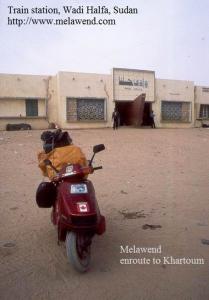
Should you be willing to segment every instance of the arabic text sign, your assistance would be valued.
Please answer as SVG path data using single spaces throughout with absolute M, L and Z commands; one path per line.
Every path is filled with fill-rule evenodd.
M 114 69 L 113 71 L 114 89 L 114 100 L 119 101 L 132 101 L 141 94 L 144 93 L 146 94 L 146 101 L 154 101 L 154 83 L 155 77 L 154 72 L 150 71 L 131 70 L 127 69 Z
M 148 88 L 148 81 L 143 79 L 141 80 L 136 79 L 132 80 L 128 78 L 129 79 L 124 79 L 124 77 L 119 77 L 119 85 L 130 86 L 135 86 L 133 87 L 138 86 L 136 87 L 140 86 L 138 87 Z

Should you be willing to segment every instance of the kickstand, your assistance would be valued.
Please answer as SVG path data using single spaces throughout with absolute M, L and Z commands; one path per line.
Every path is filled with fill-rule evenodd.
M 59 230 L 58 230 L 57 243 L 58 246 L 60 246 L 60 242 L 59 235 L 60 237 L 59 233 Z

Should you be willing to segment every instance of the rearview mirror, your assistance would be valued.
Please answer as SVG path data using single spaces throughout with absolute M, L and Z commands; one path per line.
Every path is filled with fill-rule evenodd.
M 97 144 L 99 145 L 95 145 L 93 148 L 93 150 L 94 154 L 104 150 L 105 148 L 104 144 Z

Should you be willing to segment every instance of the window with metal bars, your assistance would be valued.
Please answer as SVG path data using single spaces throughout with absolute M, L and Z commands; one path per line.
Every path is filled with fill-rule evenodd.
M 74 99 L 76 98 L 67 98 L 67 104 L 66 115 L 67 121 L 71 122 L 76 121 L 105 121 L 105 99 L 97 98 L 96 99 L 92 98 L 80 98 Z
M 209 119 L 209 105 L 205 104 L 201 104 L 200 107 L 199 117 L 201 118 L 205 118 Z
M 162 121 L 171 121 L 186 122 L 190 122 L 191 110 L 191 106 L 190 102 L 162 101 L 161 109 L 161 113 Z
M 209 93 L 209 88 L 203 87 L 202 90 L 202 92 L 205 92 Z

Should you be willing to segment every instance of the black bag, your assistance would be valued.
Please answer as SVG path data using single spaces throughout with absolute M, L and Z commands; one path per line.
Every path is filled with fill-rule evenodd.
M 50 131 L 44 131 L 41 135 L 41 140 L 43 140 L 44 144 L 43 143 L 43 148 L 45 152 L 45 153 L 49 153 L 51 151 L 55 148 L 67 146 L 71 144 L 72 142 L 72 140 L 67 131 L 63 132 L 61 131 L 63 130 L 59 129 L 54 132 Z
M 57 194 L 57 190 L 55 185 L 51 182 L 43 182 L 39 184 L 39 185 L 36 192 L 36 201 L 37 205 L 41 208 L 48 208 L 52 207 L 56 199 Z
M 31 130 L 32 128 L 30 124 L 22 123 L 18 124 L 7 124 L 6 126 L 6 130 L 8 131 L 23 130 Z

